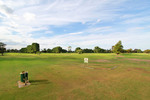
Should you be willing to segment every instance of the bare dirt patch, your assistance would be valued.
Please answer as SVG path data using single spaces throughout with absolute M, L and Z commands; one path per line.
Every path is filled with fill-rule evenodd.
M 140 71 L 144 73 L 150 73 L 150 71 L 148 71 L 142 68 L 129 68 L 128 71 L 131 71 L 136 70 Z
M 100 70 L 111 70 L 111 68 L 95 68 L 93 69 Z
M 141 71 L 145 73 L 150 73 L 150 72 L 142 68 L 133 68 L 140 71 Z
M 94 61 L 96 62 L 111 62 L 109 60 L 99 59 L 97 60 Z
M 150 60 L 142 59 L 129 59 L 127 60 L 134 61 L 139 61 L 150 62 Z
M 125 57 L 123 56 L 117 55 L 116 57 Z

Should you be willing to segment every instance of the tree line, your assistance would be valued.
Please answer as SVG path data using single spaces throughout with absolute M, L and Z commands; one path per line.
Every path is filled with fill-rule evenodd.
M 22 53 L 35 53 L 35 54 L 39 52 L 40 50 L 40 45 L 37 43 L 32 43 L 32 45 L 28 45 L 27 47 L 23 48 L 22 47 L 19 51 Z
M 26 45 L 28 46 L 20 49 L 21 50 L 15 49 L 6 49 L 6 44 L 5 44 L 1 42 L 0 43 L 0 53 L 3 55 L 4 52 L 8 52 L 21 53 L 36 53 L 34 54 L 41 53 L 80 53 L 78 54 L 87 53 L 114 53 L 118 54 L 123 53 L 144 53 L 142 52 L 146 53 L 150 53 L 150 49 L 145 50 L 143 51 L 140 49 L 133 49 L 135 50 L 129 49 L 123 49 L 123 46 L 121 41 L 119 41 L 110 49 L 105 49 L 98 47 L 100 46 L 95 46 L 94 49 L 89 49 L 87 48 L 83 49 L 79 47 L 75 47 L 77 48 L 73 51 L 71 50 L 71 46 L 68 47 L 68 50 L 61 48 L 63 47 L 58 46 L 51 49 L 49 48 L 47 49 L 45 48 L 40 51 L 40 47 L 39 43 L 33 43 L 30 45 Z

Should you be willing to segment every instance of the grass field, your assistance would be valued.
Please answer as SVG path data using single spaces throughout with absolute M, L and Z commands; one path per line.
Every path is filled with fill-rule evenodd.
M 118 56 L 114 54 L 55 54 L 40 54 L 42 55 L 28 54 L 10 53 L 8 54 L 3 54 L 6 56 L 0 56 L 0 100 L 150 100 L 150 55 L 146 54 L 122 54 Z M 29 72 L 29 78 L 31 85 L 27 87 L 21 88 L 17 88 L 17 83 L 20 79 L 20 72 L 25 70 Z M 83 58 L 89 57 L 89 63 L 87 66 L 83 62 Z

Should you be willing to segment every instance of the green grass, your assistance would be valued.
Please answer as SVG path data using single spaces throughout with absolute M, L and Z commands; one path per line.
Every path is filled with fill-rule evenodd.
M 55 54 L 43 54 L 39 55 L 31 54 L 9 53 L 4 56 L 0 56 L 0 100 L 150 100 L 150 55 L 146 54 L 122 54 L 118 56 L 114 54 Z M 17 83 L 20 79 L 20 72 L 25 70 L 29 72 L 29 80 L 32 84 L 30 86 L 22 88 L 17 88 Z M 89 64 L 84 66 L 83 62 L 83 58 L 89 57 Z M 131 59 L 141 59 L 141 61 L 133 60 Z M 110 69 L 116 66 L 113 70 Z

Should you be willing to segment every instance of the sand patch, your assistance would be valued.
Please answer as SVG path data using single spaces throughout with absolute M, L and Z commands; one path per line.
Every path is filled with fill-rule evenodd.
M 139 61 L 150 62 L 150 60 L 142 59 L 129 59 L 127 60 L 134 61 Z

